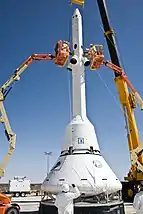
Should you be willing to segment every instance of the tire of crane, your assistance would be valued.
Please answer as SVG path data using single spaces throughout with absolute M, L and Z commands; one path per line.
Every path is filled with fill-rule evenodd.
M 10 206 L 5 212 L 4 214 L 19 214 L 20 212 L 20 210 L 15 206 Z

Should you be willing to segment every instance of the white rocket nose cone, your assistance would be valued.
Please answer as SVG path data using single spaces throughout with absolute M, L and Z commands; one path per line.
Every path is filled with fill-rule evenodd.
M 78 17 L 80 14 L 79 9 L 77 7 L 74 12 L 73 16 L 77 15 Z

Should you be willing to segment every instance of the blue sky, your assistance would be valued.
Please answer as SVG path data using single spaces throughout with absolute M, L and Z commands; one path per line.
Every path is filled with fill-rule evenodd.
M 2 180 L 3 182 L 9 180 L 15 175 L 25 175 L 34 182 L 43 181 L 46 174 L 46 159 L 44 155 L 44 151 L 52 151 L 51 166 L 53 165 L 59 154 L 63 140 L 66 126 L 70 119 L 69 95 L 68 82 L 70 77 L 66 69 L 62 69 L 58 67 L 51 62 L 35 62 L 22 74 L 20 82 L 16 83 L 5 101 L 5 105 L 13 130 L 17 135 L 16 148 L 14 154 L 6 168 L 5 176 Z M 1 1 L 0 14 L 1 27 L 0 44 L 0 63 L 1 73 L 0 84 L 2 85 L 13 73 L 16 68 L 28 57 L 34 53 L 53 53 L 54 46 L 57 40 L 61 39 L 66 40 L 70 40 L 69 29 L 71 16 L 76 6 L 69 7 L 68 1 L 59 1 L 55 0 L 51 1 L 44 0 L 40 1 L 20 1 L 16 0 L 12 1 Z M 86 74 L 87 102 L 87 113 L 90 120 L 95 126 L 101 150 L 103 155 L 119 178 L 123 179 L 130 167 L 128 146 L 123 115 L 119 103 L 117 90 L 113 80 L 114 76 L 110 70 L 103 68 L 98 71 L 91 71 L 87 70 Z M 143 83 L 142 85 L 143 73 L 142 69 L 143 31 L 142 25 L 143 15 L 142 10 L 143 4 L 142 0 L 138 0 L 138 4 L 134 1 L 124 0 L 116 1 L 112 0 L 108 0 L 107 4 L 112 25 L 116 31 L 118 44 L 121 57 L 122 64 L 131 81 L 143 96 Z M 80 8 L 84 16 L 84 40 L 85 46 L 91 43 L 102 43 L 104 46 L 106 60 L 110 59 L 103 33 L 102 26 L 97 5 L 95 0 L 86 1 L 84 10 Z M 0 153 L 1 159 L 6 152 L 8 146 L 4 134 L 2 124 L 0 127 L 0 138 L 1 146 Z M 142 139 L 143 115 L 139 108 L 136 111 L 136 116 L 141 138 Z M 112 94 L 107 89 L 99 77 L 99 73 L 108 86 Z

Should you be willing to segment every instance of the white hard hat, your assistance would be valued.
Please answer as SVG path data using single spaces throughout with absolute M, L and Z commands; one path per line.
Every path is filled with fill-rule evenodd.
M 65 192 L 69 192 L 70 189 L 68 184 L 63 184 L 62 187 L 62 191 Z

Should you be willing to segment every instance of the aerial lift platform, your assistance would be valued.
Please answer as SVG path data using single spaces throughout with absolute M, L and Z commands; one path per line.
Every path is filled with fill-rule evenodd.
M 0 165 L 0 178 L 4 176 L 4 172 L 7 164 L 15 149 L 16 135 L 12 130 L 4 105 L 4 102 L 7 96 L 11 90 L 14 83 L 20 80 L 20 76 L 30 64 L 34 61 L 49 60 L 53 60 L 55 64 L 59 66 L 60 67 L 64 67 L 68 59 L 70 53 L 69 48 L 69 43 L 65 41 L 59 40 L 56 45 L 55 48 L 55 55 L 49 54 L 35 54 L 31 55 L 28 59 L 24 61 L 20 67 L 16 69 L 14 73 L 0 88 L 0 114 L 1 114 L 0 118 L 0 122 L 3 124 L 5 132 L 6 137 L 9 143 L 9 147 L 8 152 Z M 0 214 L 19 214 L 20 210 L 20 206 L 17 204 L 13 204 L 11 201 L 11 197 L 8 196 L 2 193 L 0 193 Z

